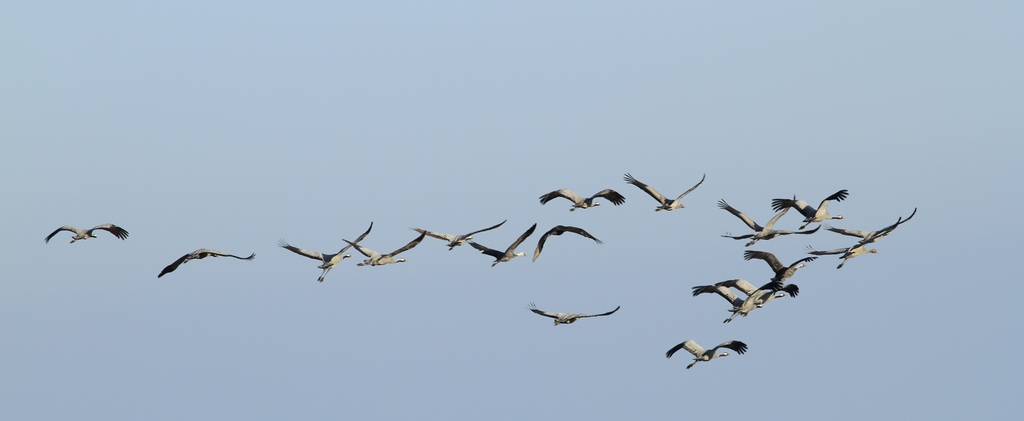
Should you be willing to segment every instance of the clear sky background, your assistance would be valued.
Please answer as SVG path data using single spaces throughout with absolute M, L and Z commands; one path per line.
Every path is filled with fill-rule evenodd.
M 543 1 L 503 3 L 172 2 L 40 2 L 4 2 L 0 18 L 0 212 L 6 224 L 0 245 L 0 417 L 6 419 L 711 419 L 748 412 L 792 419 L 1009 419 L 1024 411 L 1020 387 L 1022 338 L 1018 254 L 1024 149 L 1024 6 L 1014 2 L 861 4 Z M 728 304 L 716 295 L 691 297 L 691 287 L 739 277 L 760 285 L 772 275 L 764 262 L 743 260 L 744 243 L 719 236 L 748 232 L 741 221 L 715 206 L 720 198 L 762 223 L 772 216 L 771 198 L 796 196 L 814 204 L 841 188 L 851 191 L 848 200 L 830 205 L 836 227 L 875 231 L 918 209 L 915 218 L 875 245 L 880 254 L 855 258 L 839 271 L 834 255 L 811 262 L 791 279 L 802 290 L 724 325 Z M 468 246 L 450 250 L 429 237 L 396 265 L 357 268 L 350 258 L 318 284 L 318 263 L 275 246 L 280 237 L 301 248 L 333 253 L 374 223 L 363 245 L 387 253 L 417 236 L 412 227 L 459 234 L 508 220 L 504 227 L 476 236 L 484 245 L 503 249 L 534 222 L 538 231 L 519 248 L 530 255 L 541 233 L 558 223 L 582 227 L 605 242 L 601 246 L 577 236 L 551 237 L 537 262 L 524 257 L 498 265 Z M 805 256 L 805 245 L 828 249 L 852 245 L 853 239 L 822 230 L 812 235 L 783 237 L 749 247 L 776 253 L 785 264 Z M 691 338 L 708 348 L 731 338 L 747 342 L 750 351 L 686 369 L 690 355 L 663 356 L 670 347 Z M 611 187 L 627 196 L 626 204 L 569 212 L 568 200 L 539 205 L 538 196 L 563 187 L 586 195 Z M 682 210 L 655 213 L 655 201 L 621 179 L 626 171 L 673 198 L 708 174 Z M 67 232 L 44 245 L 43 237 L 64 224 L 86 227 L 115 222 L 131 233 L 125 242 L 101 231 L 98 238 L 69 245 Z M 162 267 L 200 246 L 257 258 L 196 260 L 157 280 Z M 531 301 L 549 312 L 620 312 L 559 327 L 525 309 Z M 801 219 L 790 211 L 776 227 L 795 230 Z

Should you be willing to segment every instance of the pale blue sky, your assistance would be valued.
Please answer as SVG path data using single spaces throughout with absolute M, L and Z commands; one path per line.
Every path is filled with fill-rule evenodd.
M 1020 414 L 1021 285 L 1016 261 L 1021 219 L 999 213 L 1020 211 L 1024 124 L 1024 6 L 1009 2 L 936 5 L 931 2 L 840 4 L 533 2 L 493 3 L 178 2 L 171 4 L 44 2 L 5 2 L 0 18 L 0 210 L 8 225 L 0 242 L 0 416 L 5 419 L 711 419 L 746 411 L 787 419 L 1008 419 Z M 742 260 L 743 243 L 719 235 L 745 233 L 743 223 L 714 205 L 721 198 L 762 223 L 771 217 L 770 199 L 795 195 L 813 203 L 841 188 L 851 191 L 848 200 L 830 206 L 837 228 L 881 229 L 918 208 L 916 217 L 876 245 L 879 254 L 855 258 L 839 271 L 835 257 L 822 257 L 796 273 L 800 297 L 781 299 L 727 325 L 724 299 L 690 295 L 690 287 L 740 277 L 759 285 L 772 275 L 762 262 Z M 468 247 L 450 250 L 429 237 L 397 265 L 369 268 L 347 259 L 319 285 L 317 263 L 275 246 L 280 237 L 299 247 L 332 253 L 375 223 L 363 245 L 386 253 L 416 237 L 412 227 L 458 234 L 507 220 L 504 227 L 476 236 L 480 243 L 502 249 L 534 222 L 539 231 L 519 248 L 530 255 L 541 233 L 556 224 L 578 225 L 604 241 L 603 246 L 575 236 L 553 237 L 535 264 L 526 257 L 500 264 Z M 823 250 L 853 244 L 848 238 L 823 231 L 761 242 L 749 249 L 772 251 L 787 263 L 803 257 L 806 244 Z M 709 347 L 731 338 L 747 342 L 749 352 L 686 369 L 688 354 L 665 360 L 664 351 L 687 338 Z M 627 197 L 625 205 L 570 212 L 567 200 L 538 205 L 537 197 L 561 187 L 585 194 L 612 187 Z M 621 180 L 626 171 L 673 198 L 707 174 L 707 181 L 686 198 L 686 209 L 654 213 L 655 201 Z M 67 232 L 44 245 L 43 237 L 64 224 L 87 227 L 110 222 L 131 232 L 126 242 L 107 235 L 70 245 Z M 256 252 L 254 262 L 207 258 L 156 279 L 161 268 L 200 246 L 243 255 Z M 558 327 L 525 309 L 531 301 L 549 311 L 619 313 Z M 791 211 L 776 227 L 795 230 L 801 219 Z

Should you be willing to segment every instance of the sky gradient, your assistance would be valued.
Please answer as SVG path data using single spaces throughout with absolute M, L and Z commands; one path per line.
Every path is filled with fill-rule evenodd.
M 802 3 L 558 2 L 475 3 L 185 2 L 166 4 L 45 2 L 7 2 L 0 19 L 0 212 L 7 222 L 0 252 L 0 419 L 615 419 L 718 418 L 753 400 L 769 415 L 793 419 L 1010 419 L 1024 411 L 1019 389 L 1021 320 L 1016 298 L 1024 293 L 1015 264 L 1021 220 L 1005 213 L 1023 208 L 1024 6 L 1008 2 L 938 5 L 928 2 L 841 4 Z M 829 206 L 836 227 L 876 231 L 919 209 L 913 220 L 873 246 L 880 253 L 851 259 L 840 271 L 833 255 L 811 262 L 791 279 L 802 291 L 723 325 L 729 305 L 716 295 L 691 296 L 691 287 L 741 277 L 758 286 L 772 276 L 766 264 L 742 259 L 744 249 L 771 251 L 786 264 L 805 256 L 805 246 L 832 250 L 855 242 L 832 232 L 778 238 L 751 246 L 720 236 L 748 232 L 741 221 L 715 206 L 720 198 L 763 224 L 773 215 L 770 199 L 795 196 L 813 204 L 843 188 L 850 198 Z M 549 238 L 538 261 L 522 258 L 498 264 L 467 245 L 451 250 L 429 237 L 393 266 L 355 267 L 359 256 L 344 261 L 319 284 L 317 263 L 276 246 L 279 238 L 304 249 L 334 253 L 374 223 L 362 245 L 383 253 L 415 239 L 414 227 L 458 235 L 506 220 L 502 227 L 476 236 L 477 242 L 501 250 L 535 222 L 538 230 L 518 248 L 529 256 L 542 233 L 557 224 L 581 226 L 605 244 L 570 235 Z M 687 338 L 709 347 L 733 338 L 748 343 L 749 352 L 686 368 L 689 354 L 663 355 Z M 613 187 L 627 202 L 571 212 L 565 199 L 539 205 L 538 196 L 561 187 L 586 195 Z M 707 176 L 675 212 L 654 212 L 656 201 L 621 179 L 626 172 L 673 198 Z M 108 234 L 69 245 L 69 232 L 41 241 L 62 224 L 86 228 L 112 222 L 131 232 L 124 242 Z M 622 306 L 616 314 L 558 326 L 526 309 L 530 301 L 546 311 L 600 313 Z M 158 280 L 162 267 L 202 246 L 256 259 L 211 258 L 190 262 Z M 801 218 L 792 210 L 775 228 L 797 229 Z

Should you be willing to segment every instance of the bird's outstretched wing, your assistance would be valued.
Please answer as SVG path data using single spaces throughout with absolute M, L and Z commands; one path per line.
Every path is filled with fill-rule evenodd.
M 636 186 L 648 194 L 662 205 L 665 205 L 667 202 L 666 198 L 662 194 L 652 187 L 648 185 L 643 183 L 636 179 L 627 172 L 624 176 L 624 180 L 628 183 Z
M 786 268 L 773 253 L 763 251 L 747 250 L 743 254 L 744 260 L 750 260 L 754 258 L 762 260 L 769 264 L 769 265 L 773 271 L 777 271 Z
M 507 248 L 506 253 L 511 253 L 528 237 L 533 233 L 537 225 L 536 222 L 527 230 L 514 242 Z
M 619 310 L 621 306 L 617 306 L 614 310 L 608 312 L 597 314 L 581 314 L 577 315 L 577 318 L 598 317 L 603 316 L 607 316 L 612 314 Z
M 699 356 L 703 354 L 706 350 L 694 341 L 692 340 L 688 340 L 683 342 L 676 345 L 666 352 L 666 358 L 671 358 L 674 354 L 676 352 L 681 349 L 684 349 L 689 352 L 695 356 Z
M 77 228 L 67 225 L 66 225 L 57 229 L 51 233 L 44 239 L 44 243 L 48 243 L 48 241 L 58 233 L 61 231 L 69 231 L 77 234 Z
M 590 197 L 592 199 L 598 197 L 602 197 L 608 200 L 613 204 L 617 206 L 623 204 L 625 200 L 624 196 L 617 192 L 611 189 L 604 189 Z
M 171 264 L 167 266 L 158 274 L 158 279 L 166 274 L 174 271 L 179 266 L 186 261 L 192 256 L 192 252 L 184 255 Z
M 559 197 L 563 197 L 575 203 L 580 203 L 583 199 L 570 190 L 568 189 L 560 189 L 543 195 L 539 198 L 541 204 L 545 204 L 555 198 Z
M 712 349 L 712 353 L 719 348 L 726 348 L 735 351 L 739 354 L 744 354 L 747 350 L 748 346 L 743 342 L 735 340 L 731 340 L 722 343 Z
M 603 244 L 600 240 L 590 234 L 581 228 L 570 226 L 557 225 L 545 233 L 539 240 L 533 256 L 533 261 L 535 261 L 539 256 L 548 237 L 552 235 L 560 235 L 566 232 L 571 232 L 593 240 L 599 244 Z
M 476 249 L 481 251 L 482 253 L 493 257 L 497 259 L 504 257 L 505 253 L 482 245 L 471 241 L 469 244 Z
M 284 248 L 295 253 L 309 258 L 317 260 L 324 261 L 322 253 L 303 249 L 289 245 L 284 239 L 279 239 L 278 244 L 279 246 Z
M 763 228 L 743 213 L 730 206 L 724 199 L 720 199 L 718 203 L 719 208 L 723 209 L 731 213 L 735 216 L 742 220 L 748 227 L 755 231 L 761 231 Z
M 86 233 L 90 233 L 95 230 L 105 230 L 111 233 L 120 239 L 125 240 L 129 235 L 127 231 L 122 228 L 117 226 L 113 224 L 103 224 L 92 228 Z
M 506 220 L 500 223 L 490 227 L 470 232 L 464 235 L 467 236 L 467 237 L 478 233 L 487 231 L 495 229 L 501 226 L 506 222 L 507 222 L 507 218 Z
M 548 317 L 557 319 L 560 315 L 561 314 L 557 313 L 546 312 L 539 309 L 536 306 L 532 301 L 528 307 L 528 309 L 537 314 Z
M 677 202 L 697 188 L 697 187 L 703 183 L 706 177 L 706 174 L 704 174 L 699 182 L 695 185 L 677 197 L 674 201 Z
M 408 243 L 404 246 L 390 253 L 391 256 L 394 256 L 403 252 L 407 251 L 412 248 L 419 244 L 424 238 L 425 234 L 421 233 L 418 237 Z

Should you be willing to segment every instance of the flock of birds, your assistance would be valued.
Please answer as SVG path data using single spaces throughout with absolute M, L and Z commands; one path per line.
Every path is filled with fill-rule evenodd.
M 820 251 L 808 246 L 807 253 L 812 255 L 785 266 L 773 253 L 746 249 L 743 256 L 745 260 L 757 259 L 765 261 L 774 273 L 769 282 L 757 288 L 744 279 L 731 279 L 711 285 L 696 286 L 691 289 L 694 297 L 707 293 L 716 293 L 730 303 L 732 315 L 723 322 L 729 323 L 738 315 L 744 316 L 774 299 L 786 296 L 797 297 L 799 286 L 787 282 L 801 267 L 823 255 L 840 255 L 839 270 L 851 258 L 878 251 L 866 247 L 886 236 L 915 215 L 917 208 L 906 218 L 901 217 L 893 224 L 875 231 L 864 231 L 836 228 L 822 223 L 827 220 L 841 220 L 844 216 L 828 214 L 828 206 L 831 201 L 840 202 L 848 197 L 848 190 L 840 190 L 821 201 L 816 209 L 803 200 L 778 198 L 771 201 L 772 208 L 776 213 L 763 227 L 721 199 L 717 205 L 742 220 L 753 232 L 735 237 L 727 232 L 723 237 L 748 241 L 744 246 L 749 247 L 757 242 L 793 234 L 807 235 L 815 233 L 824 225 L 828 231 L 860 239 L 849 247 Z M 373 224 L 353 241 L 342 239 L 346 244 L 338 253 L 328 254 L 294 247 L 281 238 L 278 245 L 294 253 L 320 262 L 321 274 L 317 281 L 323 282 L 327 273 L 352 255 L 346 252 L 352 248 L 366 258 L 356 266 L 377 266 L 405 262 L 404 258 L 394 257 L 415 247 L 427 236 L 445 241 L 449 251 L 467 243 L 484 254 L 494 258 L 493 266 L 527 254 L 515 250 L 537 229 L 535 223 L 503 250 L 493 249 L 473 241 L 473 235 L 500 228 L 507 220 L 492 226 L 459 235 L 445 234 L 414 228 L 419 235 L 407 244 L 384 255 L 360 244 L 371 232 Z M 716 353 L 721 347 L 743 355 L 749 346 L 740 340 L 729 340 L 707 350 L 691 339 L 674 346 L 665 353 L 668 359 L 682 348 L 693 355 L 693 361 L 686 368 L 690 368 L 697 363 L 729 355 L 728 352 Z M 604 199 L 617 206 L 625 203 L 625 196 L 611 189 L 604 189 L 585 199 L 568 189 L 560 189 L 540 196 L 541 205 L 560 197 L 573 202 L 570 211 L 600 206 L 596 199 Z M 645 192 L 659 203 L 654 211 L 669 211 L 685 208 L 681 200 L 705 181 L 706 175 L 695 185 L 672 200 L 626 173 L 623 180 Z M 113 224 L 102 224 L 87 230 L 65 225 L 55 230 L 43 239 L 47 243 L 62 230 L 73 233 L 70 243 L 96 237 L 96 230 L 107 231 L 119 239 L 126 240 L 129 232 Z M 208 257 L 229 257 L 241 260 L 254 260 L 255 253 L 243 257 L 216 250 L 201 248 L 180 257 L 160 271 L 158 278 L 173 272 L 182 264 Z M 570 233 L 603 243 L 584 229 L 574 226 L 558 225 L 543 233 L 536 245 L 532 259 L 536 261 L 549 237 Z M 554 325 L 575 323 L 578 319 L 613 315 L 620 307 L 600 314 L 565 313 L 542 311 L 531 302 L 528 309 L 536 314 L 554 319 Z M 793 207 L 804 217 L 802 226 L 795 231 L 773 229 L 775 225 Z M 814 222 L 820 224 L 811 230 L 803 230 Z M 733 289 L 743 294 L 743 299 Z

